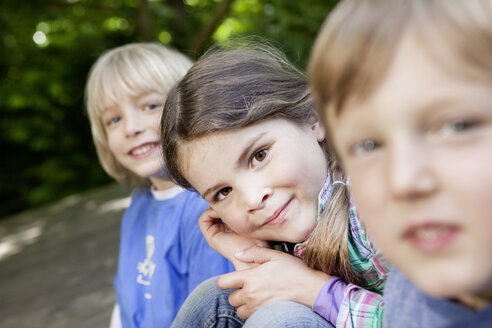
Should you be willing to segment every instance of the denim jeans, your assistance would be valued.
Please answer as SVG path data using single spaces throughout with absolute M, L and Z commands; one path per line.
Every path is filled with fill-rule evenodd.
M 217 277 L 208 280 L 199 285 L 188 297 L 172 324 L 172 328 L 234 328 L 238 327 L 253 328 L 260 328 L 264 327 L 273 328 L 278 328 L 285 327 L 289 328 L 308 327 L 329 328 L 333 327 L 330 323 L 317 314 L 309 308 L 298 303 L 285 301 L 269 303 L 259 309 L 250 316 L 246 322 L 237 316 L 235 307 L 231 306 L 228 301 L 228 297 L 235 289 L 221 290 L 217 287 Z

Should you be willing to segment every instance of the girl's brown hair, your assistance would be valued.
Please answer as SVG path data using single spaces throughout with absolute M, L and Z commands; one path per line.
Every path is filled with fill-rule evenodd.
M 243 128 L 268 119 L 283 118 L 300 125 L 310 124 L 318 119 L 311 94 L 304 74 L 297 69 L 277 50 L 272 47 L 247 44 L 245 47 L 236 45 L 231 49 L 215 49 L 201 57 L 188 72 L 180 83 L 170 92 L 164 108 L 161 124 L 161 133 L 163 152 L 170 177 L 174 182 L 188 189 L 194 189 L 181 172 L 180 146 L 184 143 L 216 132 Z M 329 204 L 307 244 L 303 257 L 307 265 L 332 275 L 337 274 L 348 282 L 358 283 L 358 277 L 351 267 L 348 252 L 348 197 L 344 187 L 336 184 L 333 189 Z M 332 180 L 343 180 L 344 176 L 331 154 L 325 142 L 319 145 L 324 149 Z

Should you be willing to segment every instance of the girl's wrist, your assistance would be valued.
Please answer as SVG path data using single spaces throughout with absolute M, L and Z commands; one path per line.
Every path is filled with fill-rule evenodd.
M 332 277 L 322 288 L 319 293 L 313 305 L 312 309 L 328 321 L 334 325 L 336 325 L 339 310 L 343 301 L 346 288 L 347 288 L 347 284 L 342 280 L 338 277 Z
M 297 302 L 309 307 L 309 308 L 313 308 L 314 303 L 323 287 L 333 277 L 321 271 L 310 269 L 312 274 L 304 276 L 302 287 L 298 296 Z

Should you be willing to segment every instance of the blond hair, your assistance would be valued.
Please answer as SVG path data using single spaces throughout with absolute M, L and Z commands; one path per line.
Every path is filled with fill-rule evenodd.
M 475 78 L 492 78 L 492 73 L 492 0 L 463 0 L 459 1 L 441 0 L 344 0 L 339 3 L 326 19 L 315 42 L 308 69 L 310 83 L 319 113 L 334 110 L 337 114 L 343 109 L 349 99 L 365 100 L 381 83 L 384 79 L 401 40 L 410 32 L 419 41 L 436 63 L 452 73 Z
M 211 51 L 198 60 L 178 85 L 170 92 L 164 108 L 161 125 L 161 134 L 163 151 L 170 177 L 176 183 L 186 188 L 194 189 L 183 175 L 179 154 L 180 146 L 184 143 L 216 132 L 237 129 L 253 125 L 268 119 L 282 118 L 302 126 L 314 122 L 318 119 L 305 75 L 297 69 L 276 49 L 267 45 L 248 44 L 234 46 L 230 49 Z M 333 275 L 337 274 L 347 282 L 356 283 L 360 280 L 351 265 L 348 253 L 348 233 L 349 217 L 348 198 L 345 188 L 337 184 L 333 188 L 328 207 L 321 216 L 319 223 L 309 239 L 303 257 L 305 263 L 311 267 Z M 325 141 L 320 144 L 325 153 L 328 167 L 333 181 L 345 178 L 327 146 Z
M 175 83 L 180 80 L 192 65 L 191 60 L 184 55 L 176 51 L 157 43 L 134 43 L 118 47 L 108 51 L 101 55 L 91 68 L 85 90 L 85 100 L 91 126 L 93 139 L 100 162 L 105 171 L 120 183 L 127 186 L 133 184 L 142 188 L 150 186 L 149 179 L 138 176 L 121 165 L 116 159 L 108 147 L 107 135 L 101 116 L 104 109 L 118 104 L 121 99 L 127 97 L 134 97 L 143 93 L 156 92 L 166 95 Z

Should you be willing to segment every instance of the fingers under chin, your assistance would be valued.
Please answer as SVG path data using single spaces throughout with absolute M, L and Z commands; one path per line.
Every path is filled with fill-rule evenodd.
M 221 275 L 218 279 L 217 284 L 218 288 L 222 289 L 237 288 L 242 288 L 243 286 L 244 279 L 243 278 L 243 272 L 241 271 L 235 271 L 237 272 L 233 272 Z
M 238 308 L 240 307 L 244 307 L 245 304 L 244 303 L 240 294 L 241 292 L 240 288 L 229 295 L 228 299 L 230 304 L 231 305 Z
M 248 319 L 251 314 L 251 312 L 245 307 L 247 306 L 240 306 L 239 308 L 238 306 L 236 312 L 239 317 L 244 320 Z
M 218 288 L 223 290 L 226 289 L 230 288 L 229 285 L 229 278 L 228 274 L 220 275 L 217 281 L 217 284 Z

